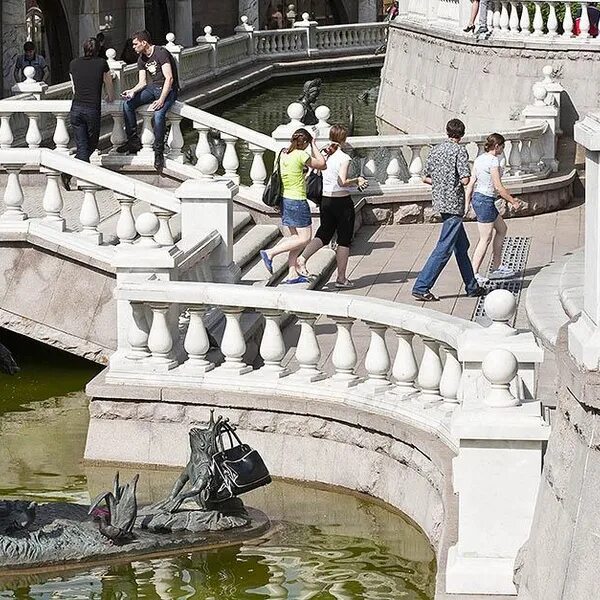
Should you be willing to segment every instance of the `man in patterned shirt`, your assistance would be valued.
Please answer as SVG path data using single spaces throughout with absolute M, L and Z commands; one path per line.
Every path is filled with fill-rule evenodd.
M 464 188 L 470 181 L 470 170 L 466 148 L 459 144 L 465 132 L 465 124 L 457 119 L 451 119 L 446 126 L 448 139 L 434 148 L 429 155 L 425 169 L 423 181 L 432 186 L 432 208 L 441 215 L 443 225 L 437 244 L 416 280 L 412 290 L 413 298 L 422 301 L 435 301 L 440 300 L 429 291 L 454 252 L 461 275 L 465 284 L 467 295 L 472 297 L 484 295 L 485 290 L 479 286 L 475 278 L 471 262 L 468 255 L 469 243 L 463 224 L 463 218 L 465 211 L 465 193 Z

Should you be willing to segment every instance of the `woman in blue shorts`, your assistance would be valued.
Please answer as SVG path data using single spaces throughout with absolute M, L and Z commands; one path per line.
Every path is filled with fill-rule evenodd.
M 493 133 L 486 139 L 485 152 L 475 159 L 473 167 L 473 174 L 467 189 L 467 202 L 471 201 L 477 219 L 480 239 L 472 257 L 472 263 L 476 279 L 480 285 L 488 281 L 488 277 L 481 275 L 479 270 L 491 241 L 493 250 L 489 279 L 500 279 L 513 277 L 515 274 L 513 270 L 501 264 L 503 242 L 506 235 L 507 227 L 496 206 L 498 195 L 516 209 L 520 206 L 521 202 L 507 191 L 501 180 L 502 172 L 501 159 L 504 151 L 505 139 L 501 134 Z
M 319 151 L 311 134 L 306 129 L 300 128 L 293 133 L 289 147 L 281 153 L 279 164 L 282 183 L 282 199 L 281 203 L 282 219 L 282 224 L 289 228 L 291 235 L 283 238 L 275 247 L 259 251 L 268 273 L 273 273 L 272 259 L 280 253 L 288 252 L 288 275 L 285 283 L 307 283 L 309 279 L 299 273 L 297 259 L 300 254 L 312 237 L 311 216 L 306 194 L 305 167 L 321 170 L 326 169 L 326 160 Z M 310 153 L 306 150 L 310 145 Z

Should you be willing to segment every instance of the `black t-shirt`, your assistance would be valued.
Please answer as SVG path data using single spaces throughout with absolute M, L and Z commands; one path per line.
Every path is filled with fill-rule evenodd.
M 147 77 L 147 84 L 162 88 L 165 82 L 165 78 L 162 69 L 162 65 L 170 63 L 173 75 L 173 84 L 172 89 L 176 91 L 179 89 L 177 68 L 175 60 L 169 51 L 165 48 L 161 46 L 155 45 L 152 53 L 149 57 L 142 53 L 138 59 L 138 70 L 142 71 L 146 71 Z
M 100 107 L 101 102 L 103 79 L 103 74 L 109 72 L 109 67 L 107 61 L 99 57 L 81 57 L 72 60 L 69 69 L 73 82 L 75 90 L 73 102 L 79 104 L 96 107 Z

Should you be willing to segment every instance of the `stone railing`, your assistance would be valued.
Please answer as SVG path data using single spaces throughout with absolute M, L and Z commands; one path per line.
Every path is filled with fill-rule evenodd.
M 386 41 L 386 28 L 380 24 L 353 24 L 344 26 L 316 28 L 316 48 L 323 51 L 338 49 L 363 48 L 368 47 L 377 48 Z
M 488 7 L 487 24 L 494 37 L 504 36 L 517 39 L 526 44 L 533 44 L 537 46 L 545 44 L 596 44 L 595 37 L 591 37 L 592 26 L 588 6 L 597 4 L 591 0 L 574 0 L 550 1 L 530 0 L 524 1 L 490 0 Z M 398 22 L 417 22 L 433 28 L 438 27 L 453 30 L 460 35 L 470 13 L 470 0 L 400 0 Z
M 255 55 L 263 57 L 270 56 L 307 54 L 309 46 L 307 31 L 299 28 L 294 29 L 287 29 L 257 32 L 253 35 Z

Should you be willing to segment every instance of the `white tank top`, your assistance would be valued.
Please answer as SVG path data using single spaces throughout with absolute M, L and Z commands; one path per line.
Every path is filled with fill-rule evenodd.
M 327 159 L 327 169 L 323 171 L 323 195 L 328 196 L 335 192 L 345 191 L 349 193 L 350 189 L 339 184 L 339 173 L 341 168 L 344 163 L 350 163 L 351 157 L 339 148 L 331 155 Z

